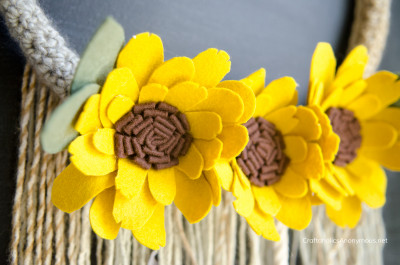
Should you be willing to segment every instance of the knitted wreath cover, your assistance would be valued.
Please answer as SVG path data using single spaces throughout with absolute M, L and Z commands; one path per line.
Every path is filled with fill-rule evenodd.
M 187 225 L 180 212 L 170 206 L 165 210 L 166 230 L 170 236 L 166 246 L 156 253 L 139 244 L 126 229 L 122 231 L 115 241 L 104 240 L 99 237 L 93 237 L 87 216 L 90 208 L 90 204 L 68 216 L 52 206 L 50 197 L 53 180 L 67 165 L 67 153 L 63 152 L 55 155 L 49 155 L 41 150 L 39 136 L 42 127 L 51 112 L 68 93 L 79 58 L 67 45 L 64 39 L 52 26 L 50 21 L 34 0 L 2 0 L 0 4 L 0 8 L 11 34 L 18 42 L 27 59 L 27 63 L 23 77 L 20 128 L 20 140 L 15 198 L 13 210 L 11 250 L 11 264 L 65 264 L 90 264 L 95 256 L 97 264 L 146 264 L 158 254 L 158 264 L 248 264 L 289 264 L 289 243 L 288 228 L 277 222 L 277 229 L 281 237 L 281 241 L 272 243 L 255 236 L 243 218 L 239 218 L 232 207 L 232 197 L 227 193 L 223 194 L 220 209 L 214 209 L 201 223 Z M 291 251 L 290 264 L 295 264 L 298 252 L 304 264 L 383 264 L 382 248 L 375 245 L 353 245 L 347 248 L 335 248 L 335 245 L 326 244 L 320 248 L 316 245 L 307 245 L 300 242 L 301 238 L 384 238 L 384 226 L 380 210 L 365 209 L 359 226 L 351 231 L 338 228 L 328 221 L 323 208 L 319 207 L 314 213 L 313 221 L 306 230 L 293 232 Z M 390 10 L 390 0 L 356 0 L 355 17 L 349 42 L 349 50 L 360 43 L 368 47 L 370 59 L 364 74 L 368 75 L 375 71 L 380 62 L 388 34 Z

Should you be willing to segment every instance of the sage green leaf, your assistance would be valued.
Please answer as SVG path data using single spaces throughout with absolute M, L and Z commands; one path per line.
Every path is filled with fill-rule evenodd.
M 91 83 L 96 83 L 102 86 L 108 74 L 114 67 L 118 55 L 125 42 L 125 37 L 123 28 L 113 18 L 108 17 L 98 29 L 87 46 L 81 58 L 77 68 L 71 88 L 71 94 L 73 94 L 85 85 Z
M 97 84 L 88 84 L 78 91 L 69 97 L 60 105 L 55 109 L 43 127 L 40 137 L 42 148 L 48 153 L 53 154 L 61 151 L 68 146 L 69 143 L 78 136 L 78 133 L 73 126 L 77 119 L 78 115 L 87 99 L 92 95 L 98 93 L 101 87 Z

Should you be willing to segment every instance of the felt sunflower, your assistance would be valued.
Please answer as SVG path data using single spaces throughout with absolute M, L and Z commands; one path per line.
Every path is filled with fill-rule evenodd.
M 367 49 L 363 46 L 359 46 L 353 49 L 336 72 L 336 61 L 331 46 L 326 43 L 318 43 L 312 59 L 308 99 L 308 103 L 323 120 L 329 120 L 333 130 L 340 140 L 339 152 L 333 158 L 331 163 L 327 163 L 325 178 L 319 182 L 310 180 L 310 188 L 322 202 L 327 203 L 327 214 L 331 220 L 340 226 L 355 227 L 359 220 L 362 210 L 361 203 L 365 202 L 369 207 L 375 208 L 383 206 L 385 202 L 386 180 L 386 175 L 381 165 L 391 170 L 400 170 L 400 146 L 399 142 L 400 118 L 400 109 L 389 106 L 400 98 L 400 82 L 396 81 L 399 77 L 392 73 L 385 71 L 378 72 L 366 79 L 363 78 L 364 69 L 368 59 Z
M 221 180 L 222 186 L 226 191 L 231 191 L 237 199 L 233 203 L 237 212 L 244 217 L 256 233 L 270 240 L 280 240 L 274 224 L 274 217 L 289 227 L 296 229 L 303 229 L 308 226 L 312 216 L 310 192 L 308 186 L 307 179 L 318 179 L 322 177 L 324 167 L 320 144 L 315 141 L 322 135 L 318 117 L 308 107 L 296 107 L 297 101 L 296 81 L 290 77 L 284 77 L 273 81 L 264 88 L 265 70 L 261 69 L 241 81 L 253 89 L 256 96 L 256 108 L 252 118 L 245 123 L 249 134 L 249 141 L 245 149 L 232 160 L 220 160 L 212 171 L 207 171 L 206 175 L 217 175 Z
M 138 241 L 150 248 L 155 249 L 165 245 L 164 206 L 174 202 L 189 222 L 194 223 L 199 221 L 207 215 L 213 204 L 219 205 L 218 180 L 205 177 L 203 171 L 212 168 L 217 160 L 223 157 L 230 159 L 239 153 L 246 146 L 248 139 L 246 128 L 239 124 L 248 114 L 243 110 L 254 97 L 250 88 L 237 81 L 228 81 L 222 88 L 220 81 L 230 70 L 230 58 L 226 52 L 210 49 L 199 54 L 193 59 L 185 57 L 176 57 L 164 62 L 163 47 L 161 39 L 156 34 L 142 33 L 131 39 L 119 54 L 116 64 L 116 68 L 109 73 L 100 93 L 92 95 L 86 102 L 75 124 L 75 128 L 80 134 L 68 147 L 71 163 L 54 181 L 52 196 L 53 203 L 60 209 L 68 213 L 77 210 L 94 198 L 90 211 L 90 220 L 93 230 L 100 236 L 107 239 L 114 239 L 117 235 L 120 227 L 131 230 Z

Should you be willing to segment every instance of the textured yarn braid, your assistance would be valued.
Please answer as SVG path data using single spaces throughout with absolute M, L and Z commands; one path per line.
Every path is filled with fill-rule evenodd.
M 166 207 L 165 218 L 167 237 L 167 246 L 157 252 L 153 252 L 139 244 L 133 237 L 131 232 L 126 230 L 120 232 L 116 240 L 109 241 L 94 237 L 90 227 L 89 216 L 90 203 L 71 215 L 66 215 L 51 204 L 51 190 L 54 179 L 67 165 L 67 152 L 51 156 L 41 151 L 38 136 L 43 123 L 51 112 L 59 103 L 59 97 L 63 97 L 67 94 L 78 59 L 74 52 L 67 47 L 65 41 L 54 28 L 43 12 L 34 0 L 1 0 L 0 7 L 12 36 L 17 39 L 28 61 L 23 77 L 21 90 L 22 94 L 20 128 L 20 140 L 12 225 L 12 236 L 10 248 L 10 264 L 74 264 L 91 265 L 91 246 L 95 243 L 95 252 L 96 264 L 121 264 L 146 265 L 150 256 L 158 255 L 158 263 L 179 265 L 188 264 L 230 264 L 288 264 L 289 240 L 287 228 L 278 223 L 277 228 L 282 238 L 281 242 L 275 243 L 269 242 L 255 235 L 244 218 L 238 216 L 232 206 L 232 195 L 223 191 L 221 204 L 219 208 L 211 210 L 210 214 L 199 224 L 189 225 L 174 205 Z M 380 210 L 364 209 L 360 226 L 353 230 L 344 230 L 336 227 L 328 220 L 323 208 L 315 209 L 313 221 L 308 229 L 293 233 L 292 252 L 290 264 L 295 264 L 298 252 L 304 264 L 382 264 L 382 246 L 368 245 L 345 247 L 335 247 L 320 244 L 308 245 L 302 243 L 302 238 L 322 238 L 326 237 L 339 238 L 383 238 L 385 234 Z M 390 0 L 357 0 L 353 27 L 349 45 L 350 48 L 358 44 L 366 44 L 370 53 L 370 61 L 366 71 L 368 75 L 375 70 L 381 58 L 388 31 Z M 37 76 L 40 83 L 35 82 Z
M 19 43 L 30 64 L 31 64 L 43 83 L 51 87 L 58 96 L 63 97 L 68 94 L 68 88 L 72 81 L 73 77 L 79 58 L 72 50 L 68 48 L 65 41 L 54 27 L 51 25 L 49 20 L 44 13 L 35 0 L 2 0 L 0 3 L 0 10 L 3 14 L 7 25 L 11 34 Z

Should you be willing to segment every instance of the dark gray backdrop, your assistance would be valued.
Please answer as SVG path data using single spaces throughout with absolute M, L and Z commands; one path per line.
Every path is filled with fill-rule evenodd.
M 273 0 L 266 1 L 258 0 L 245 1 L 235 0 L 199 0 L 195 1 L 181 0 L 117 0 L 111 1 L 101 0 L 39 0 L 40 4 L 73 49 L 81 53 L 97 27 L 107 15 L 111 15 L 124 26 L 127 39 L 132 35 L 145 31 L 155 32 L 163 39 L 166 59 L 176 56 L 186 56 L 191 57 L 210 47 L 226 50 L 231 55 L 232 69 L 227 78 L 239 79 L 263 66 L 267 71 L 267 82 L 285 75 L 293 76 L 299 84 L 300 103 L 304 103 L 306 95 L 310 60 L 317 41 L 331 42 L 339 61 L 343 60 L 350 31 L 354 5 L 353 1 L 343 0 L 309 0 L 305 1 Z M 15 172 L 18 141 L 18 122 L 20 95 L 20 84 L 24 61 L 23 56 L 15 43 L 10 39 L 0 16 L 0 147 L 0 162 L 0 229 L 0 261 L 6 261 L 8 243 L 9 245 L 12 200 L 14 191 Z M 385 248 L 385 264 L 398 264 L 400 244 L 400 215 L 398 209 L 400 202 L 400 196 L 396 191 L 400 189 L 400 174 L 389 174 L 389 184 L 384 215 L 389 242 Z M 380 68 L 400 72 L 400 18 L 395 15 L 400 13 L 400 1 L 393 1 L 391 34 L 383 61 Z

